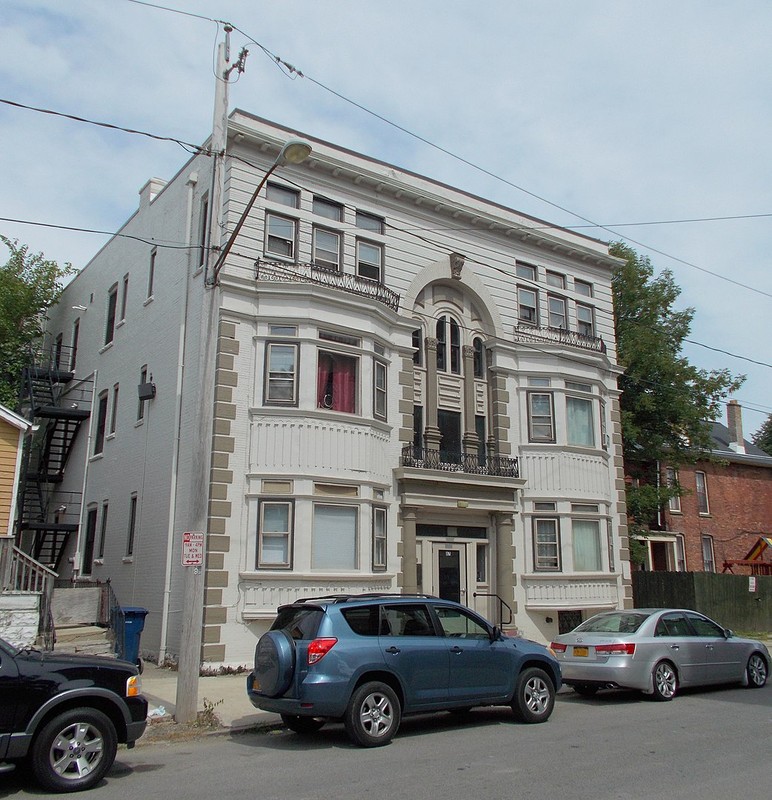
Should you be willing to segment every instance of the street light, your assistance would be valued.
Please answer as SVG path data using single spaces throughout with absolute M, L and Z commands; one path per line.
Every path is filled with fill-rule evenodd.
M 277 168 L 286 164 L 299 164 L 309 156 L 312 150 L 311 144 L 301 139 L 292 138 L 285 143 L 274 162 L 262 178 L 245 208 L 230 237 L 221 252 L 212 269 L 211 275 L 206 282 L 211 286 L 216 285 L 219 273 L 234 243 L 237 236 L 266 181 Z

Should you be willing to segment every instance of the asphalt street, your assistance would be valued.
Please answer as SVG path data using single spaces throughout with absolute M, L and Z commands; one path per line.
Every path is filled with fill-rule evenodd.
M 373 796 L 390 800 L 448 800 L 534 798 L 591 798 L 595 800 L 724 799 L 767 800 L 772 793 L 772 685 L 759 690 L 725 688 L 685 692 L 670 703 L 657 703 L 630 692 L 604 693 L 588 700 L 566 690 L 560 694 L 551 721 L 535 726 L 517 724 L 507 709 L 477 709 L 461 721 L 447 713 L 407 718 L 393 742 L 385 748 L 363 749 L 351 745 L 340 724 L 330 724 L 312 738 L 303 738 L 275 726 L 186 739 L 158 739 L 129 751 L 122 747 L 108 777 L 87 795 L 94 800 L 123 800 L 127 797 L 167 796 L 198 800 L 242 797 L 263 800 L 356 800 Z M 39 796 L 38 790 L 21 772 L 2 777 L 0 797 Z

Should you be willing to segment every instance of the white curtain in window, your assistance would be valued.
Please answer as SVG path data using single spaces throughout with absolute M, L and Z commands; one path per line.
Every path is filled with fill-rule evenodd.
M 567 444 L 583 446 L 594 446 L 594 433 L 592 409 L 592 401 L 579 398 L 567 397 Z
M 602 567 L 601 560 L 601 549 L 598 522 L 593 520 L 574 520 L 572 525 L 573 537 L 574 565 L 575 571 L 600 571 Z
M 319 569 L 338 569 L 351 570 L 356 569 L 356 525 L 357 509 L 353 507 L 318 505 L 314 507 L 313 556 L 313 567 Z

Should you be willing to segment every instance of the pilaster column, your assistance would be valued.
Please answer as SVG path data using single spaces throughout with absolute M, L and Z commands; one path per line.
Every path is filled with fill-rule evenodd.
M 437 359 L 438 339 L 428 336 L 425 341 L 426 363 L 426 400 L 425 417 L 424 448 L 428 450 L 439 450 L 441 436 L 438 426 L 438 416 L 437 411 L 438 399 L 437 376 Z
M 462 356 L 464 383 L 464 416 L 463 449 L 465 453 L 477 454 L 479 441 L 476 430 L 475 421 L 474 380 L 474 350 L 472 346 L 464 345 L 462 349 Z
M 516 609 L 514 598 L 515 577 L 514 572 L 514 561 L 516 553 L 513 538 L 513 518 L 511 513 L 498 513 L 494 515 L 496 526 L 496 577 L 497 581 L 495 593 L 513 610 L 513 620 L 511 625 L 514 629 L 514 616 Z
M 414 594 L 418 592 L 417 583 L 416 522 L 417 515 L 415 508 L 405 506 L 402 510 L 402 593 L 407 594 Z

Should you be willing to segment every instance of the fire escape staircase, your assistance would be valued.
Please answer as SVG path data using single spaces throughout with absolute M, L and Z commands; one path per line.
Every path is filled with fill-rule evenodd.
M 54 358 L 34 362 L 24 370 L 21 406 L 27 417 L 33 424 L 33 433 L 26 438 L 23 455 L 22 482 L 20 489 L 17 540 L 19 547 L 37 561 L 57 572 L 69 537 L 78 530 L 80 516 L 81 496 L 79 492 L 63 492 L 61 488 L 66 466 L 80 427 L 90 416 L 92 393 L 91 382 L 74 382 L 74 373 L 60 368 L 63 353 L 59 347 Z

